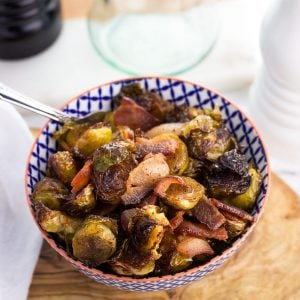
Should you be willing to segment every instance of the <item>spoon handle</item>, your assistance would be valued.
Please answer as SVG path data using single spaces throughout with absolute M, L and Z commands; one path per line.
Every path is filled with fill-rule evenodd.
M 0 82 L 0 100 L 2 100 L 31 111 L 44 116 L 61 123 L 65 123 L 71 119 L 68 115 L 59 110 L 46 105 L 21 94 L 9 87 Z

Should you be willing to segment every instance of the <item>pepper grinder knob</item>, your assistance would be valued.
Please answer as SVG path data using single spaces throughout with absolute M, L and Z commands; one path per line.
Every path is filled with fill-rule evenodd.
M 299 172 L 300 168 L 300 0 L 278 0 L 273 5 L 265 17 L 262 27 L 261 34 L 261 49 L 263 60 L 263 66 L 251 89 L 249 114 L 261 132 L 267 144 L 271 156 L 272 162 L 277 169 L 284 171 L 292 171 Z

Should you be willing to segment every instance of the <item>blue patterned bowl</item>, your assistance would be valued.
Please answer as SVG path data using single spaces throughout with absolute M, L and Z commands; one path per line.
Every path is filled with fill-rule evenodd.
M 95 111 L 108 111 L 113 109 L 111 98 L 117 94 L 122 86 L 138 81 L 145 89 L 158 92 L 164 98 L 176 104 L 186 103 L 190 106 L 213 109 L 218 104 L 227 125 L 239 143 L 245 146 L 245 154 L 253 161 L 263 177 L 263 182 L 261 192 L 257 199 L 252 214 L 256 220 L 237 241 L 228 249 L 205 264 L 174 275 L 137 279 L 104 273 L 98 269 L 90 268 L 72 258 L 52 239 L 50 235 L 39 227 L 44 237 L 53 248 L 77 269 L 89 277 L 100 283 L 119 288 L 135 291 L 146 291 L 165 290 L 178 287 L 192 282 L 203 277 L 220 266 L 225 261 L 240 247 L 253 230 L 262 213 L 267 195 L 269 179 L 269 167 L 268 160 L 263 143 L 259 134 L 252 122 L 233 104 L 217 93 L 200 85 L 172 78 L 154 77 L 143 77 L 120 80 L 102 85 L 85 92 L 67 103 L 63 108 L 65 112 L 74 117 L 80 117 Z M 57 144 L 51 134 L 61 127 L 58 123 L 52 121 L 46 123 L 32 147 L 28 160 L 26 175 L 26 184 L 27 200 L 34 218 L 31 196 L 34 186 L 45 174 L 46 167 L 49 156 L 57 150 Z

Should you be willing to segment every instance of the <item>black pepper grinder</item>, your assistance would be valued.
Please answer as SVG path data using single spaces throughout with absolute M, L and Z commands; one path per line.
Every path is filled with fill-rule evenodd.
M 62 24 L 60 16 L 60 0 L 0 0 L 0 58 L 5 59 L 16 59 L 28 57 L 38 53 L 50 46 L 57 38 L 61 30 Z

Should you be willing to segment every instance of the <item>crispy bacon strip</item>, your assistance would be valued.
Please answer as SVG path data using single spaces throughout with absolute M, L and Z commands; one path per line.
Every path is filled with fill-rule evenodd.
M 225 240 L 229 237 L 228 236 L 226 229 L 223 227 L 221 227 L 215 230 L 210 230 L 206 225 L 198 223 L 193 223 L 189 221 L 185 220 L 183 220 L 183 222 L 176 228 L 175 233 L 179 234 L 183 234 L 200 238 L 211 238 L 219 240 Z
M 115 126 L 127 126 L 134 130 L 140 127 L 144 132 L 155 126 L 161 123 L 160 120 L 155 117 L 147 111 L 142 107 L 138 105 L 131 99 L 127 97 L 123 97 L 120 106 L 115 110 L 114 117 L 114 122 Z
M 214 251 L 208 243 L 208 242 L 202 239 L 194 237 L 186 237 L 176 246 L 176 250 L 182 254 L 183 254 L 191 258 L 197 255 L 205 254 L 208 255 L 213 255 Z
M 249 222 L 253 222 L 255 218 L 246 212 L 238 208 L 224 203 L 216 199 L 212 198 L 211 200 L 214 205 L 220 210 L 228 213 L 241 219 Z
M 177 211 L 175 215 L 169 222 L 170 222 L 170 225 L 173 231 L 174 230 L 183 222 L 183 219 L 184 221 L 183 217 L 185 213 L 185 211 Z
M 224 224 L 226 220 L 224 216 L 220 213 L 218 209 L 213 205 L 211 200 L 204 197 L 197 204 L 193 209 L 192 211 L 192 215 L 196 217 L 199 222 L 204 224 L 208 226 L 210 230 L 214 230 L 220 227 Z

